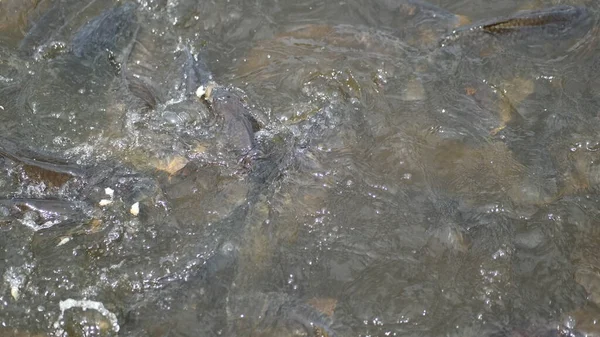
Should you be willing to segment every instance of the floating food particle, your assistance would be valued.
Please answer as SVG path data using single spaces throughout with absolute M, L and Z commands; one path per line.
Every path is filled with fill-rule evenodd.
M 198 87 L 196 91 L 196 96 L 200 98 L 205 95 L 206 91 L 206 88 L 202 85 Z
M 114 195 L 114 190 L 110 188 L 105 188 L 105 194 L 109 196 L 112 199 Z
M 65 237 L 60 240 L 60 241 L 57 245 L 57 247 L 61 246 L 65 244 L 71 240 L 71 238 L 69 237 Z
M 102 206 L 106 206 L 112 204 L 113 201 L 108 199 L 102 199 L 101 201 L 100 199 L 99 205 Z
M 20 296 L 20 292 L 18 287 L 16 286 L 12 286 L 11 289 L 11 296 L 16 300 L 18 300 Z
M 214 82 L 211 82 L 206 85 L 206 88 L 203 88 L 204 90 L 203 96 L 206 101 L 210 101 L 212 97 L 212 93 L 213 89 L 218 85 Z M 201 95 L 197 97 L 202 97 L 202 95 Z M 197 93 L 198 95 L 198 90 Z
M 137 216 L 138 215 L 140 210 L 139 207 L 139 202 L 137 202 L 133 204 L 130 209 L 130 213 L 135 216 Z

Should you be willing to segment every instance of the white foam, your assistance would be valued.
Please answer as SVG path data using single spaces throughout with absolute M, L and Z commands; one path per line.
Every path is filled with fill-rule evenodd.
M 62 330 L 60 327 L 60 323 L 63 319 L 65 311 L 72 308 L 80 308 L 84 310 L 95 310 L 108 319 L 114 332 L 118 332 L 120 328 L 118 322 L 116 315 L 108 310 L 104 307 L 103 303 L 95 301 L 87 300 L 81 300 L 68 299 L 59 302 L 59 307 L 61 311 L 57 321 L 54 325 L 56 329 Z

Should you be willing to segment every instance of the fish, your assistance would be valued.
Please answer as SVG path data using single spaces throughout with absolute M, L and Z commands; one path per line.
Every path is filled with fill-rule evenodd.
M 542 41 L 551 41 L 557 39 L 568 39 L 581 35 L 589 30 L 592 22 L 592 18 L 587 8 L 567 5 L 560 5 L 543 9 L 535 10 L 520 11 L 510 16 L 495 18 L 482 21 L 468 25 L 459 27 L 441 39 L 441 45 L 444 46 L 458 40 L 463 40 L 476 35 L 492 36 L 497 38 L 510 37 L 511 40 L 516 42 L 521 41 L 531 42 Z
M 35 231 L 46 230 L 55 226 L 66 229 L 71 229 L 88 222 L 90 217 L 86 214 L 90 209 L 90 205 L 82 201 L 75 201 L 55 199 L 33 198 L 0 198 L 0 222 L 10 222 L 18 219 L 25 225 Z M 32 212 L 37 214 L 35 218 L 27 217 L 22 217 L 25 212 Z
M 125 4 L 107 9 L 77 27 L 69 27 L 81 19 L 73 20 L 67 25 L 57 27 L 48 25 L 42 19 L 32 28 L 31 37 L 44 28 L 54 31 L 40 40 L 30 41 L 27 37 L 23 40 L 27 46 L 34 46 L 25 48 L 27 52 L 34 51 L 36 55 L 22 57 L 29 60 L 29 73 L 22 73 L 23 79 L 9 107 L 20 112 L 11 114 L 10 122 L 19 125 L 33 126 L 36 130 L 30 137 L 38 144 L 49 144 L 59 134 L 66 139 L 89 139 L 89 131 L 92 126 L 96 130 L 108 128 L 112 119 L 99 119 L 99 108 L 115 103 L 115 88 L 119 83 L 122 64 L 129 53 L 139 27 L 137 20 L 137 5 L 132 3 Z M 13 139 L 30 136 L 26 133 L 27 128 L 12 128 L 5 131 L 4 136 Z M 56 39 L 66 41 L 62 50 L 53 52 L 49 44 L 55 44 Z M 101 112 L 108 116 L 117 110 L 107 109 Z M 51 8 L 49 13 L 53 12 L 59 9 Z M 70 118 L 69 123 L 64 122 Z
M 227 310 L 229 322 L 229 328 L 228 335 L 234 336 L 263 335 L 291 336 L 300 333 L 305 336 L 321 336 L 334 337 L 338 335 L 331 318 L 320 312 L 312 306 L 284 293 L 274 292 L 265 293 L 259 292 L 248 292 L 241 294 L 230 294 L 227 298 Z
M 44 172 L 73 177 L 83 177 L 85 174 L 85 170 L 81 167 L 59 158 L 56 158 L 41 154 L 21 146 L 11 139 L 4 137 L 0 137 L 0 157 L 4 157 L 23 164 L 27 167 L 30 167 L 40 174 Z
M 62 1 L 54 4 L 49 8 L 32 25 L 19 45 L 19 50 L 22 56 L 29 57 L 33 56 L 36 60 L 47 59 L 52 59 L 64 54 L 73 55 L 81 59 L 95 59 L 98 55 L 106 53 L 120 61 L 124 59 L 121 50 L 128 50 L 137 33 L 139 26 L 136 19 L 136 13 L 137 5 L 131 2 L 105 10 L 96 16 L 96 2 L 68 1 Z M 86 19 L 90 15 L 92 19 Z
M 22 211 L 26 210 L 42 212 L 48 215 L 70 217 L 74 214 L 77 214 L 82 204 L 73 201 L 69 201 L 49 199 L 19 198 L 12 198 L 10 199 L 0 199 L 0 205 L 13 208 L 16 210 Z
M 238 91 L 233 88 L 210 84 L 205 94 L 205 98 L 209 103 L 211 107 L 223 120 L 223 131 L 226 141 L 231 148 L 240 155 L 247 155 L 256 145 L 254 134 L 259 125 L 250 113 L 249 109 Z
M 77 57 L 82 58 L 94 58 L 103 53 L 107 52 L 109 57 L 117 68 L 124 62 L 133 45 L 139 26 L 136 21 L 136 16 L 135 9 L 138 7 L 132 3 L 127 3 L 118 7 L 110 8 L 91 20 L 78 31 L 72 39 L 71 46 L 72 53 Z
M 183 47 L 173 59 L 174 61 L 170 66 L 176 75 L 175 78 L 168 78 L 163 81 L 158 81 L 155 77 L 153 67 L 159 67 L 154 64 L 157 55 L 138 45 L 133 50 L 134 55 L 130 55 L 128 62 L 123 63 L 123 80 L 130 94 L 140 100 L 144 106 L 145 110 L 155 110 L 158 104 L 164 103 L 170 99 L 177 100 L 180 93 L 179 89 L 176 93 L 168 93 L 163 89 L 171 87 L 180 88 L 185 93 L 185 97 L 196 99 L 196 91 L 201 86 L 206 86 L 212 79 L 212 75 L 205 62 L 206 55 L 201 51 L 195 55 L 188 47 Z M 140 63 L 145 64 L 153 64 L 150 66 L 140 66 Z M 164 82 L 159 87 L 156 82 Z
M 205 50 L 201 50 L 198 54 L 194 55 L 189 48 L 184 48 L 183 52 L 185 59 L 183 67 L 185 92 L 188 97 L 196 95 L 198 87 L 206 86 L 214 79 L 206 63 L 207 56 Z
M 65 8 L 62 6 L 53 6 L 41 15 L 32 25 L 19 44 L 19 51 L 24 56 L 32 56 L 38 47 L 44 43 L 51 40 L 53 36 L 53 34 L 60 30 L 61 28 L 66 22 Z
M 221 122 L 220 137 L 228 148 L 227 149 L 241 157 L 247 155 L 256 145 L 254 134 L 260 129 L 259 124 L 253 116 L 249 107 L 244 100 L 242 91 L 234 87 L 218 84 L 213 81 L 213 77 L 205 62 L 206 56 L 201 51 L 196 54 L 192 53 L 190 48 L 185 47 L 177 53 L 173 63 L 169 65 L 176 75 L 171 78 L 167 78 L 159 82 L 158 76 L 136 65 L 136 61 L 129 60 L 124 66 L 124 80 L 130 94 L 138 99 L 142 104 L 141 110 L 150 111 L 161 109 L 189 112 L 190 114 L 199 113 L 204 109 L 209 109 L 217 120 Z M 145 55 L 141 55 L 145 62 L 153 62 Z M 176 88 L 175 92 L 168 92 L 168 88 Z

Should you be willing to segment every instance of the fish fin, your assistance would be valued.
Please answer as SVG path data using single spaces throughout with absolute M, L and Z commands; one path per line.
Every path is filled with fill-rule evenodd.
M 139 99 L 143 102 L 144 106 L 148 110 L 154 110 L 161 101 L 157 91 L 153 87 L 145 81 L 139 78 L 131 76 L 128 76 L 127 81 L 127 87 L 130 93 Z

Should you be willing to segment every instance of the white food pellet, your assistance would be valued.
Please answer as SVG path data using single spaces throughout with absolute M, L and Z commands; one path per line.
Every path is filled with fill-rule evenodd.
M 18 287 L 16 286 L 12 286 L 11 289 L 11 293 L 12 297 L 16 300 L 18 300 L 20 296 L 20 292 Z
M 105 188 L 105 194 L 107 195 L 111 198 L 113 198 L 114 194 L 114 190 L 110 188 Z
M 105 206 L 110 204 L 114 201 L 107 199 L 102 199 L 101 201 L 100 199 L 99 205 L 101 206 Z
M 130 213 L 135 216 L 137 216 L 138 215 L 140 210 L 139 207 L 139 202 L 137 202 L 133 204 L 130 209 Z
M 196 95 L 199 99 L 200 98 L 206 93 L 206 90 L 204 86 L 199 86 L 197 90 L 196 91 Z

